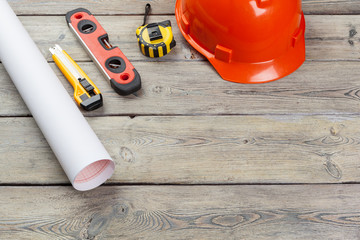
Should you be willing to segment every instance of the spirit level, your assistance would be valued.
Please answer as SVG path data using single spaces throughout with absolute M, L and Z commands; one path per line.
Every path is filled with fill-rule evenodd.
M 70 28 L 103 74 L 110 82 L 113 89 L 120 95 L 128 95 L 137 91 L 141 88 L 141 79 L 139 74 L 130 62 L 118 47 L 115 47 L 110 44 L 108 35 L 96 19 L 89 10 L 83 8 L 79 8 L 66 13 L 66 19 Z

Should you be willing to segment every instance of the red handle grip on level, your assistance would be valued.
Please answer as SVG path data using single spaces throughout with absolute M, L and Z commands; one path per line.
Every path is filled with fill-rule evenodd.
M 128 95 L 137 91 L 141 88 L 141 79 L 139 74 L 130 62 L 118 47 L 113 47 L 109 42 L 108 35 L 93 15 L 87 9 L 79 8 L 66 13 L 66 19 L 69 25 L 69 26 L 90 56 L 107 79 L 109 80 L 112 87 L 119 95 Z

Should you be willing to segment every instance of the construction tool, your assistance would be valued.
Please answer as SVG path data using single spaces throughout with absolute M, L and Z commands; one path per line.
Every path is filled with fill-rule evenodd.
M 148 3 L 145 8 L 145 12 L 143 25 L 136 29 L 136 34 L 140 50 L 144 55 L 148 57 L 155 58 L 164 56 L 172 50 L 176 45 L 173 34 L 170 20 L 162 21 L 164 22 L 146 24 L 146 20 L 149 13 L 151 9 L 151 5 Z
M 112 88 L 120 95 L 128 95 L 138 91 L 141 87 L 141 77 L 134 67 L 119 48 L 110 44 L 108 35 L 96 19 L 89 10 L 83 8 L 79 8 L 66 13 L 66 20 L 70 28 L 103 74 L 110 82 Z
M 76 63 L 59 45 L 54 45 L 56 46 L 49 49 L 56 64 L 69 82 L 70 82 L 74 89 L 74 98 L 80 107 L 88 111 L 97 109 L 103 105 L 102 95 L 101 95 L 100 91 L 91 80 L 84 72 Z

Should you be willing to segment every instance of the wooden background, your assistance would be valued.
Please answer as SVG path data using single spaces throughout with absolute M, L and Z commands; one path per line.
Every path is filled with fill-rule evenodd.
M 83 113 L 117 164 L 116 171 L 107 184 L 89 192 L 78 192 L 73 189 L 2 65 L 0 63 L 0 239 L 277 239 L 289 240 L 294 239 L 360 239 L 360 52 L 360 0 L 303 0 L 303 8 L 306 15 L 307 29 L 306 33 L 307 59 L 303 66 L 293 74 L 281 80 L 262 85 L 244 85 L 223 81 L 207 61 L 185 42 L 179 31 L 174 16 L 174 0 L 136 0 L 72 1 L 10 0 L 10 4 L 70 94 L 72 89 L 52 61 L 48 48 L 58 43 L 71 55 L 96 83 L 103 93 L 104 107 L 92 112 Z M 113 91 L 97 70 L 66 25 L 64 13 L 78 7 L 83 7 L 92 11 L 109 34 L 111 43 L 120 47 L 142 76 L 143 89 L 135 95 L 123 98 Z M 145 2 L 151 2 L 153 9 L 149 22 L 171 19 L 178 45 L 171 53 L 160 59 L 150 59 L 140 55 L 134 31 L 142 22 Z

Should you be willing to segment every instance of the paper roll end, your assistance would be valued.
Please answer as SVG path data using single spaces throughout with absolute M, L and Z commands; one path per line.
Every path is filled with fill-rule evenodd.
M 111 160 L 106 159 L 104 160 L 100 160 L 93 163 L 87 166 L 82 170 L 78 173 L 72 185 L 77 190 L 81 191 L 85 191 L 93 189 L 99 186 L 112 176 L 113 172 L 114 172 L 115 166 L 114 162 Z

